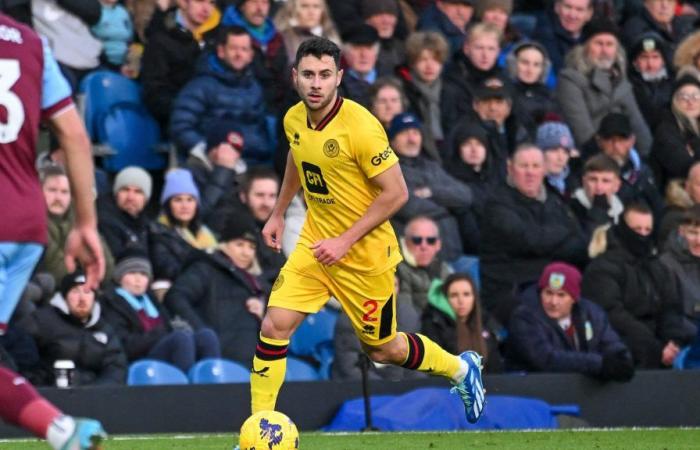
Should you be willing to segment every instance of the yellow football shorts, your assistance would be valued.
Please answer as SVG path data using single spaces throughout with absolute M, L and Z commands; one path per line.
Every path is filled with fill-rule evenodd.
M 395 267 L 379 275 L 370 275 L 348 270 L 339 265 L 325 266 L 316 260 L 311 249 L 299 244 L 292 253 L 274 283 L 267 307 L 278 307 L 310 314 L 318 312 L 332 296 L 339 300 L 345 312 L 350 318 L 356 334 L 361 341 L 372 346 L 380 345 L 393 339 L 396 334 L 396 301 L 394 293 L 394 279 Z

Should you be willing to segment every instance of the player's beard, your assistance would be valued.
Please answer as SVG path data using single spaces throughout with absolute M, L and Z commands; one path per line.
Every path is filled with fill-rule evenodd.
M 335 90 L 329 93 L 326 97 L 323 97 L 320 103 L 313 105 L 308 100 L 309 94 L 303 95 L 302 98 L 305 105 L 308 110 L 315 111 L 322 110 L 330 104 L 333 99 Z

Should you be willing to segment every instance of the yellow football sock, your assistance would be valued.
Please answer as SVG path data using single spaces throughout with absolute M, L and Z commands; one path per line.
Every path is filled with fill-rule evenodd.
M 260 335 L 256 348 L 250 380 L 251 388 L 251 405 L 253 414 L 265 410 L 274 410 L 278 393 L 284 381 L 286 369 L 287 348 L 290 340 L 281 340 L 268 338 Z
M 401 366 L 405 368 L 425 372 L 434 375 L 439 375 L 456 381 L 456 380 L 463 371 L 462 364 L 459 357 L 449 353 L 443 349 L 437 344 L 428 338 L 419 334 L 402 332 L 408 346 L 408 353 L 405 361 Z

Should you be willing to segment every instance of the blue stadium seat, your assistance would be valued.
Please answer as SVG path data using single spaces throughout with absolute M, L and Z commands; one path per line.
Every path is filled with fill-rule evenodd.
M 154 385 L 181 385 L 189 383 L 187 376 L 181 370 L 174 366 L 161 361 L 149 359 L 142 359 L 134 362 L 129 366 L 127 381 L 127 385 L 131 386 Z
M 133 165 L 141 167 L 147 170 L 156 170 L 165 167 L 165 156 L 157 150 L 160 143 L 160 129 L 154 118 L 148 113 L 143 105 L 130 103 L 117 103 L 111 107 L 109 111 L 103 118 L 97 132 L 97 141 L 106 145 L 114 151 L 115 155 L 103 157 L 103 168 L 109 172 L 117 172 L 125 167 Z
M 80 83 L 79 92 L 84 96 L 83 111 L 87 132 L 94 141 L 97 137 L 98 130 L 101 122 L 112 106 L 118 103 L 124 103 L 141 104 L 141 86 L 136 82 L 116 72 L 105 70 L 98 70 L 87 75 Z
M 188 372 L 188 377 L 191 383 L 196 384 L 244 383 L 249 382 L 250 376 L 250 370 L 239 363 L 224 359 L 214 358 L 209 358 L 200 361 L 193 365 Z
M 289 350 L 291 354 L 298 356 L 314 358 L 320 365 L 319 371 L 322 379 L 330 379 L 330 369 L 334 356 L 333 342 L 335 326 L 339 313 L 328 308 L 324 308 L 317 313 L 308 316 L 295 332 L 290 342 Z
M 288 357 L 286 370 L 285 381 L 293 382 L 298 381 L 316 381 L 321 379 L 319 372 L 310 364 L 297 358 L 292 357 Z

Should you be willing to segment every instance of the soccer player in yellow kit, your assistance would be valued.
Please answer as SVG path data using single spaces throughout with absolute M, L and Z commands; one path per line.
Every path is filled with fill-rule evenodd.
M 338 68 L 340 49 L 328 39 L 312 38 L 300 44 L 292 75 L 302 101 L 290 108 L 284 119 L 284 127 L 290 148 L 281 190 L 272 214 L 263 230 L 265 244 L 279 251 L 284 227 L 284 213 L 300 187 L 304 189 L 308 212 L 298 243 L 274 284 L 262 325 L 251 372 L 252 411 L 273 410 L 285 375 L 287 347 L 291 336 L 307 314 L 315 313 L 333 296 L 338 299 L 349 317 L 364 350 L 373 361 L 400 366 L 449 378 L 464 402 L 468 422 L 476 422 L 484 409 L 484 392 L 481 379 L 481 356 L 468 350 L 459 356 L 448 353 L 424 335 L 396 332 L 394 276 L 396 266 L 402 259 L 396 237 L 388 220 L 408 199 L 407 188 L 396 156 L 390 147 L 384 130 L 378 120 L 359 104 L 339 96 L 337 90 L 344 72 Z

